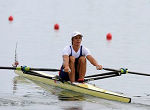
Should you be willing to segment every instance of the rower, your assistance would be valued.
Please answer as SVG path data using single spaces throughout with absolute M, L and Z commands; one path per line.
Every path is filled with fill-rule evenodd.
M 71 37 L 71 40 L 72 44 L 67 46 L 63 49 L 62 55 L 63 59 L 63 64 L 61 68 L 62 71 L 59 74 L 61 79 L 67 81 L 75 82 L 76 81 L 80 82 L 84 82 L 84 78 L 86 73 L 86 60 L 87 58 L 94 67 L 95 65 L 97 70 L 101 70 L 102 69 L 102 65 L 99 65 L 92 55 L 91 56 L 91 52 L 87 48 L 82 45 L 81 44 L 83 36 L 80 32 L 74 32 Z

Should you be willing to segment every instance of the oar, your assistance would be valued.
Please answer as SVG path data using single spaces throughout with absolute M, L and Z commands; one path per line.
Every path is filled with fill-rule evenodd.
M 22 67 L 0 67 L 0 69 L 4 69 L 15 70 L 19 70 L 28 71 L 32 70 L 37 71 L 51 71 L 55 72 L 58 71 L 62 71 L 58 69 L 42 68 L 32 68 L 24 66 L 20 66 Z
M 137 75 L 150 76 L 150 74 L 142 73 L 129 71 L 126 69 L 121 68 L 120 70 L 109 68 L 103 68 L 104 70 L 113 71 L 122 72 L 120 73 L 124 74 L 128 73 Z

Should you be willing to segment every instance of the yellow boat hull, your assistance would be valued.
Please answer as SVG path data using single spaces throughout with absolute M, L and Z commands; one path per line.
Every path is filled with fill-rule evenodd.
M 64 82 L 64 83 L 58 80 L 55 80 L 55 76 L 53 75 L 51 75 L 41 72 L 34 71 L 35 74 L 36 72 L 36 75 L 32 74 L 32 72 L 28 73 L 30 74 L 25 73 L 20 70 L 15 70 L 15 73 L 28 79 L 41 82 L 46 84 L 54 86 L 65 89 L 81 93 L 97 97 L 110 100 L 118 101 L 122 102 L 129 103 L 131 102 L 131 98 L 124 96 L 120 94 L 105 90 L 90 84 L 86 83 L 76 83 Z M 44 76 L 46 77 L 40 77 L 40 75 Z

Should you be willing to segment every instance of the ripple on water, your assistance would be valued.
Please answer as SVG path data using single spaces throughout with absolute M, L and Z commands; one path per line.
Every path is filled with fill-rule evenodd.
M 49 100 L 54 97 L 47 97 L 46 94 L 43 98 L 42 94 L 40 97 L 40 93 L 38 96 L 32 94 L 28 94 L 26 95 L 21 96 L 13 95 L 7 95 L 5 98 L 4 95 L 0 99 L 0 106 L 24 106 L 39 105 L 53 105 L 57 104 L 57 100 Z

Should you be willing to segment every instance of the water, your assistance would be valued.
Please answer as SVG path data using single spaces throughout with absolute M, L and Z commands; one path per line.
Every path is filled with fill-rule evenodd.
M 149 74 L 150 58 L 149 60 L 150 52 L 149 46 L 150 40 L 150 30 L 149 32 L 150 24 L 149 20 L 150 16 L 148 13 L 150 9 L 150 1 L 148 0 L 107 0 L 104 1 L 100 0 L 47 0 L 4 0 L 0 0 L 0 48 L 1 52 L 0 57 L 0 66 L 11 66 L 14 61 L 14 54 L 16 42 L 18 42 L 18 46 L 17 50 L 18 54 L 18 58 L 20 65 L 25 65 L 33 67 L 39 67 L 60 68 L 62 62 L 61 51 L 64 47 L 70 43 L 70 34 L 76 30 L 84 34 L 83 44 L 90 49 L 93 55 L 97 60 L 101 64 L 105 67 L 108 67 L 118 69 L 121 67 L 126 67 L 131 71 L 143 72 Z M 75 110 L 89 110 L 93 109 L 98 110 L 98 109 L 111 110 L 115 109 L 122 110 L 130 109 L 135 110 L 150 110 L 150 92 L 149 86 L 150 82 L 148 77 L 132 75 L 128 74 L 113 78 L 100 80 L 91 82 L 102 88 L 121 93 L 132 98 L 132 104 L 126 104 L 118 102 L 109 101 L 88 96 L 81 97 L 77 96 L 72 96 L 68 98 L 64 93 L 63 101 L 59 92 L 64 90 L 59 90 L 55 88 L 48 89 L 34 82 L 27 81 L 23 79 L 17 78 L 13 71 L 5 70 L 0 70 L 1 75 L 0 80 L 0 109 L 3 110 L 21 109 L 30 110 L 34 109 L 41 110 L 39 109 Z M 99 73 L 93 66 L 91 66 L 88 61 L 87 75 Z M 106 35 L 108 32 L 112 33 L 113 37 L 110 42 L 106 40 Z M 52 28 L 56 22 L 60 25 L 60 30 L 56 31 Z M 14 18 L 14 22 L 9 22 L 8 18 L 11 14 Z M 70 94 L 68 96 L 75 94 L 76 93 Z M 62 93 L 69 92 L 66 91 Z

